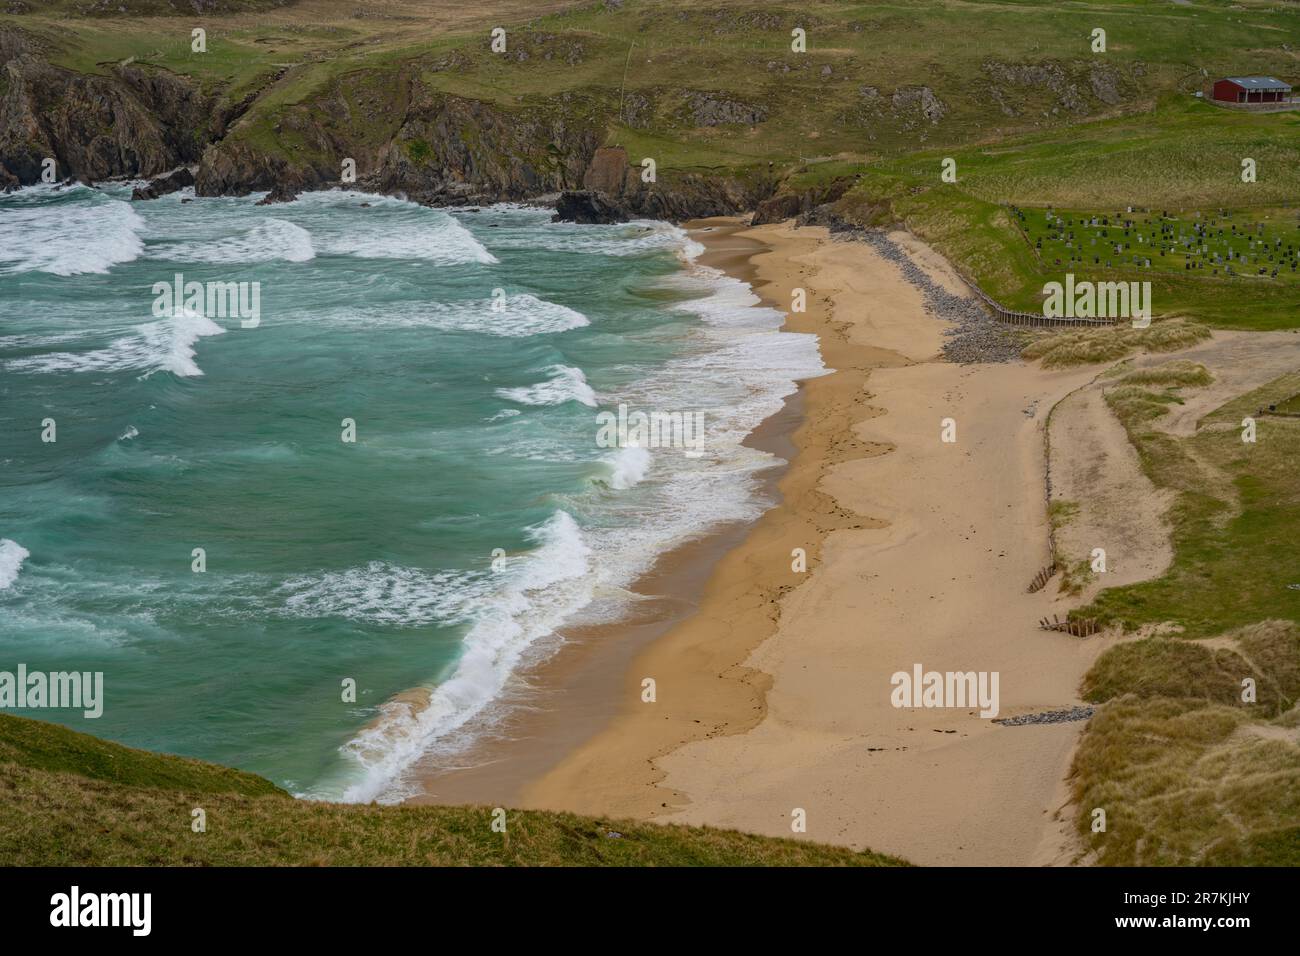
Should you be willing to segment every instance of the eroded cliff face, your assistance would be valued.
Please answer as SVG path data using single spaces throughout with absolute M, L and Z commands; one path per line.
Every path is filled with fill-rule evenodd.
M 74 178 L 86 181 L 126 176 L 149 176 L 199 160 L 203 146 L 221 120 L 214 112 L 214 102 L 185 79 L 160 70 L 128 65 L 115 66 L 107 75 L 84 75 L 49 64 L 38 42 L 17 30 L 0 30 L 0 186 L 40 182 L 43 160 L 54 158 L 58 178 Z
M 778 189 L 778 180 L 771 175 L 736 176 L 673 170 L 661 174 L 656 170 L 652 180 L 641 163 L 633 163 L 624 147 L 612 146 L 595 150 L 584 174 L 581 189 L 566 191 L 557 202 L 558 218 L 582 222 L 604 222 L 640 218 L 649 218 L 676 221 L 711 216 L 733 214 L 752 209 Z
M 208 147 L 197 176 L 196 192 L 201 195 L 224 195 L 276 189 L 289 193 L 354 184 L 342 179 L 345 161 L 355 163 L 355 187 L 434 205 L 484 204 L 564 194 L 559 206 L 562 216 L 586 222 L 620 221 L 632 218 L 682 219 L 744 211 L 773 192 L 774 182 L 742 180 L 733 176 L 675 171 L 655 183 L 646 183 L 621 147 L 600 147 L 613 113 L 598 96 L 566 93 L 509 108 L 432 89 L 409 75 L 377 73 L 345 76 L 327 90 L 279 116 L 272 130 L 289 148 L 271 152 L 253 146 L 235 129 L 233 135 Z
M 0 186 L 40 182 L 43 159 L 55 158 L 58 177 L 90 181 L 121 177 L 152 177 L 179 166 L 195 166 L 195 191 L 200 196 L 238 195 L 271 190 L 281 200 L 303 191 L 349 186 L 435 205 L 482 204 L 566 194 L 560 209 L 583 207 L 581 221 L 614 221 L 640 217 L 676 220 L 746 210 L 772 193 L 774 183 L 705 172 L 670 172 L 647 184 L 621 148 L 601 148 L 614 109 L 597 94 L 564 93 L 511 107 L 449 94 L 423 84 L 416 71 L 379 70 L 348 73 L 301 102 L 264 116 L 257 113 L 258 90 L 233 103 L 198 89 L 190 80 L 153 68 L 120 64 L 105 75 L 83 75 L 51 65 L 38 41 L 17 31 L 0 31 L 4 63 L 0 81 Z M 344 178 L 349 164 L 355 171 L 355 181 Z

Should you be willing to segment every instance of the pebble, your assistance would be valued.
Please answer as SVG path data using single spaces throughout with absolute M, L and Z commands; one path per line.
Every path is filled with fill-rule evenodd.
M 836 239 L 865 242 L 884 258 L 897 266 L 907 282 L 922 293 L 926 312 L 953 325 L 944 333 L 946 340 L 941 350 L 947 361 L 961 364 L 978 363 L 1000 363 L 1019 360 L 1022 347 L 1014 334 L 990 315 L 977 298 L 955 295 L 932 280 L 928 274 L 914 262 L 904 249 L 882 232 L 854 228 L 833 230 Z
M 1049 711 L 1001 719 L 993 719 L 993 723 L 1008 726 L 1017 726 L 1031 724 L 1046 724 L 1072 722 L 1091 718 L 1095 711 L 1094 707 L 1087 705 L 1082 705 L 1065 710 Z

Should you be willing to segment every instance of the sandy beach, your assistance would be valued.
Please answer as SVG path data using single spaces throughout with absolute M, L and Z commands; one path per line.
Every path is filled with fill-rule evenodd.
M 804 420 L 792 435 L 797 454 L 779 483 L 782 499 L 715 567 L 696 612 L 643 649 L 622 678 L 622 712 L 551 771 L 520 789 L 521 805 L 732 827 L 773 835 L 791 835 L 792 812 L 806 811 L 806 838 L 899 854 L 917 863 L 986 865 L 1067 862 L 1074 850 L 1060 811 L 1067 799 L 1064 781 L 1081 723 L 1000 727 L 973 710 L 894 708 L 890 676 L 920 663 L 926 670 L 999 672 L 1001 718 L 1076 705 L 1079 680 L 1108 638 L 1080 639 L 1037 629 L 1038 618 L 1067 608 L 1052 587 L 1031 595 L 1026 585 L 1049 560 L 1045 496 L 1044 421 L 1054 404 L 1096 377 L 1096 369 L 1048 371 L 1022 363 L 960 366 L 938 360 L 945 324 L 925 312 L 921 295 L 888 260 L 863 243 L 833 241 L 823 229 L 775 225 L 743 230 L 733 221 L 695 223 L 694 236 L 710 250 L 704 262 L 750 280 L 766 300 L 788 310 L 793 287 L 807 289 L 808 311 L 790 314 L 787 329 L 819 333 L 830 376 L 807 382 L 802 391 Z M 938 255 L 905 233 L 892 236 L 935 281 L 958 294 L 966 290 Z M 657 681 L 657 701 L 641 702 L 642 678 Z M 941 421 L 956 422 L 957 442 L 940 441 Z M 807 553 L 807 572 L 791 570 L 796 547 Z
M 1050 371 L 1024 361 L 961 365 L 942 360 L 946 323 L 926 310 L 922 291 L 871 243 L 835 240 L 824 230 L 722 218 L 691 223 L 691 235 L 707 248 L 699 262 L 749 282 L 765 303 L 787 313 L 786 330 L 816 334 L 829 375 L 809 380 L 750 440 L 789 461 L 771 478 L 778 503 L 752 525 L 729 526 L 664 556 L 635 589 L 648 597 L 635 620 L 568 631 L 560 651 L 531 669 L 507 702 L 511 711 L 458 769 L 424 767 L 420 803 L 479 803 L 726 827 L 889 852 L 924 865 L 1030 865 L 1086 863 L 1072 831 L 1067 774 L 1083 721 L 999 725 L 972 708 L 894 707 L 891 676 L 900 671 L 997 672 L 999 719 L 1071 709 L 1090 663 L 1117 638 L 1110 633 L 1081 638 L 1039 629 L 1038 620 L 1083 604 L 1101 588 L 1161 575 L 1173 557 L 1164 516 L 1170 499 L 1150 484 L 1118 420 L 1104 405 L 1105 365 Z M 1278 375 L 1289 359 L 1282 334 L 1216 333 L 1213 339 L 1178 353 L 1135 357 L 1139 368 L 1187 356 L 1223 370 L 1224 384 L 1194 406 L 1204 412 L 1226 390 L 1246 388 Z M 1073 563 L 1104 547 L 1109 569 L 1074 595 L 1061 594 L 1058 577 L 1033 594 L 1028 583 L 1052 560 L 1047 505 L 1069 502 L 1071 517 L 1055 533 L 1058 560 Z M 888 237 L 934 283 L 961 297 L 970 292 L 941 256 L 906 232 Z M 804 288 L 807 310 L 791 311 L 792 295 Z M 655 701 L 642 700 L 644 679 L 655 681 Z M 949 419 L 956 441 L 940 440 Z M 798 810 L 807 829 L 791 829 Z

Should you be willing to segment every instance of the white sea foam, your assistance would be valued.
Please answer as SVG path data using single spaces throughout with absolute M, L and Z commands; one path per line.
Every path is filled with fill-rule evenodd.
M 574 401 L 594 408 L 597 404 L 596 395 L 580 368 L 554 364 L 546 369 L 550 376 L 546 381 L 525 387 L 498 389 L 496 394 L 516 403 L 533 406 L 552 406 Z
M 128 202 L 112 199 L 81 186 L 65 188 L 59 202 L 48 202 L 52 190 L 26 190 L 0 200 L 0 274 L 43 272 L 60 276 L 68 276 L 85 273 L 106 273 L 112 266 L 133 261 L 141 255 L 144 245 L 140 234 L 144 228 L 144 221 Z M 45 199 L 38 205 L 32 202 L 37 199 Z
M 538 545 L 532 553 L 507 565 L 500 583 L 488 593 L 469 593 L 475 619 L 463 639 L 462 653 L 451 676 L 430 689 L 427 704 L 418 707 L 395 701 L 381 705 L 379 717 L 342 748 L 360 770 L 360 777 L 345 790 L 343 800 L 396 802 L 408 793 L 398 782 L 409 767 L 489 707 L 500 695 L 524 654 L 535 641 L 552 633 L 565 618 L 591 600 L 590 551 L 576 522 L 567 512 L 561 511 L 531 532 Z
M 301 226 L 283 219 L 270 218 L 237 235 L 210 240 L 197 240 L 165 244 L 149 249 L 150 257 L 188 263 L 206 263 L 217 264 L 277 261 L 301 262 L 313 259 L 316 254 L 310 233 Z
M 483 578 L 459 571 L 427 571 L 375 561 L 365 566 L 320 574 L 296 576 L 285 581 L 277 592 L 284 597 L 283 612 L 291 616 L 311 618 L 338 617 L 365 624 L 412 627 L 432 624 L 455 625 L 470 620 L 476 596 L 483 590 Z
M 20 573 L 23 561 L 31 555 L 29 551 L 11 539 L 3 538 L 0 542 L 0 591 L 7 589 L 14 583 Z
M 428 328 L 437 330 L 470 332 L 506 337 L 525 337 L 562 332 L 590 325 L 586 315 L 565 306 L 550 302 L 528 293 L 507 296 L 500 311 L 493 311 L 493 300 L 487 299 L 450 303 L 415 302 L 364 310 L 352 309 L 322 316 L 313 316 L 314 321 L 334 321 L 346 324 L 396 328 Z
M 129 333 L 115 338 L 106 347 L 80 352 L 57 352 L 8 360 L 4 366 L 12 371 L 42 373 L 143 371 L 147 376 L 159 371 L 167 371 L 182 377 L 198 376 L 204 374 L 196 363 L 196 344 L 200 338 L 224 333 L 225 329 L 201 314 L 188 310 L 171 317 L 140 325 Z
M 493 264 L 499 262 L 476 237 L 454 217 L 445 212 L 394 198 L 347 191 L 327 191 L 303 194 L 285 213 L 306 224 L 311 231 L 316 248 L 322 253 L 368 259 L 419 259 L 444 264 L 478 263 Z M 329 217 L 318 217 L 320 211 L 330 211 Z M 369 204 L 369 209 L 360 209 L 362 202 Z
M 484 580 L 461 581 L 462 602 L 454 607 L 474 620 L 465 640 L 466 654 L 452 678 L 433 687 L 428 707 L 394 700 L 382 706 L 380 718 L 345 747 L 361 774 L 345 788 L 345 799 L 397 801 L 419 789 L 405 774 L 425 754 L 450 760 L 494 717 L 491 702 L 503 692 L 525 652 L 561 624 L 617 620 L 638 596 L 627 590 L 667 551 L 726 523 L 756 519 L 770 504 L 762 495 L 763 473 L 780 461 L 771 454 L 745 445 L 744 440 L 762 420 L 779 410 L 800 379 L 825 374 L 815 337 L 781 332 L 782 314 L 763 307 L 748 286 L 710 269 L 697 267 L 665 281 L 695 297 L 676 306 L 700 317 L 689 349 L 679 358 L 621 391 L 617 398 L 643 410 L 705 411 L 707 424 L 704 454 L 692 459 L 675 449 L 620 448 L 599 458 L 600 483 L 620 495 L 597 492 L 572 499 L 573 511 L 583 513 L 583 528 L 561 511 L 518 579 L 483 602 Z M 500 390 L 504 397 L 530 404 L 552 404 L 574 399 L 575 369 L 555 365 L 548 381 L 522 389 Z M 520 435 L 496 452 L 543 460 L 572 460 L 572 450 L 543 435 Z
M 593 226 L 562 222 L 550 222 L 550 211 L 501 206 L 489 208 L 489 214 L 509 210 L 509 215 L 495 221 L 499 228 L 494 230 L 490 241 L 494 249 L 543 249 L 548 251 L 628 257 L 640 256 L 657 252 L 678 250 L 684 247 L 702 251 L 702 247 L 689 238 L 682 228 L 666 222 L 650 220 L 636 220 L 625 223 Z
M 626 490 L 639 484 L 646 476 L 650 468 L 652 456 L 647 449 L 636 446 L 628 446 L 617 450 L 608 460 L 610 471 L 609 486 L 617 490 Z

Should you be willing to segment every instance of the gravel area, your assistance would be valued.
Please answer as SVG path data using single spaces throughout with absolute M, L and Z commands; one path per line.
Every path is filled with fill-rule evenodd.
M 944 359 L 961 364 L 976 362 L 1016 362 L 1021 356 L 1022 346 L 1013 332 L 990 315 L 978 298 L 954 295 L 936 282 L 914 262 L 904 249 L 885 234 L 863 230 L 851 237 L 865 243 L 896 266 L 908 283 L 919 290 L 931 315 L 953 324 L 944 334 Z
M 906 251 L 882 232 L 852 228 L 831 229 L 836 239 L 864 242 L 871 246 L 883 257 L 896 265 L 905 279 L 922 293 L 926 310 L 935 317 L 953 324 L 944 334 L 946 338 L 942 351 L 946 361 L 962 364 L 975 363 L 998 363 L 1018 360 L 1023 346 L 1013 331 L 993 318 L 977 298 L 955 295 L 935 282 L 911 258 Z
M 1008 726 L 1016 726 L 1032 724 L 1046 724 L 1072 722 L 1089 719 L 1093 716 L 1095 709 L 1089 705 L 1083 705 L 1064 710 L 1049 711 L 1001 719 L 993 719 L 993 723 Z

